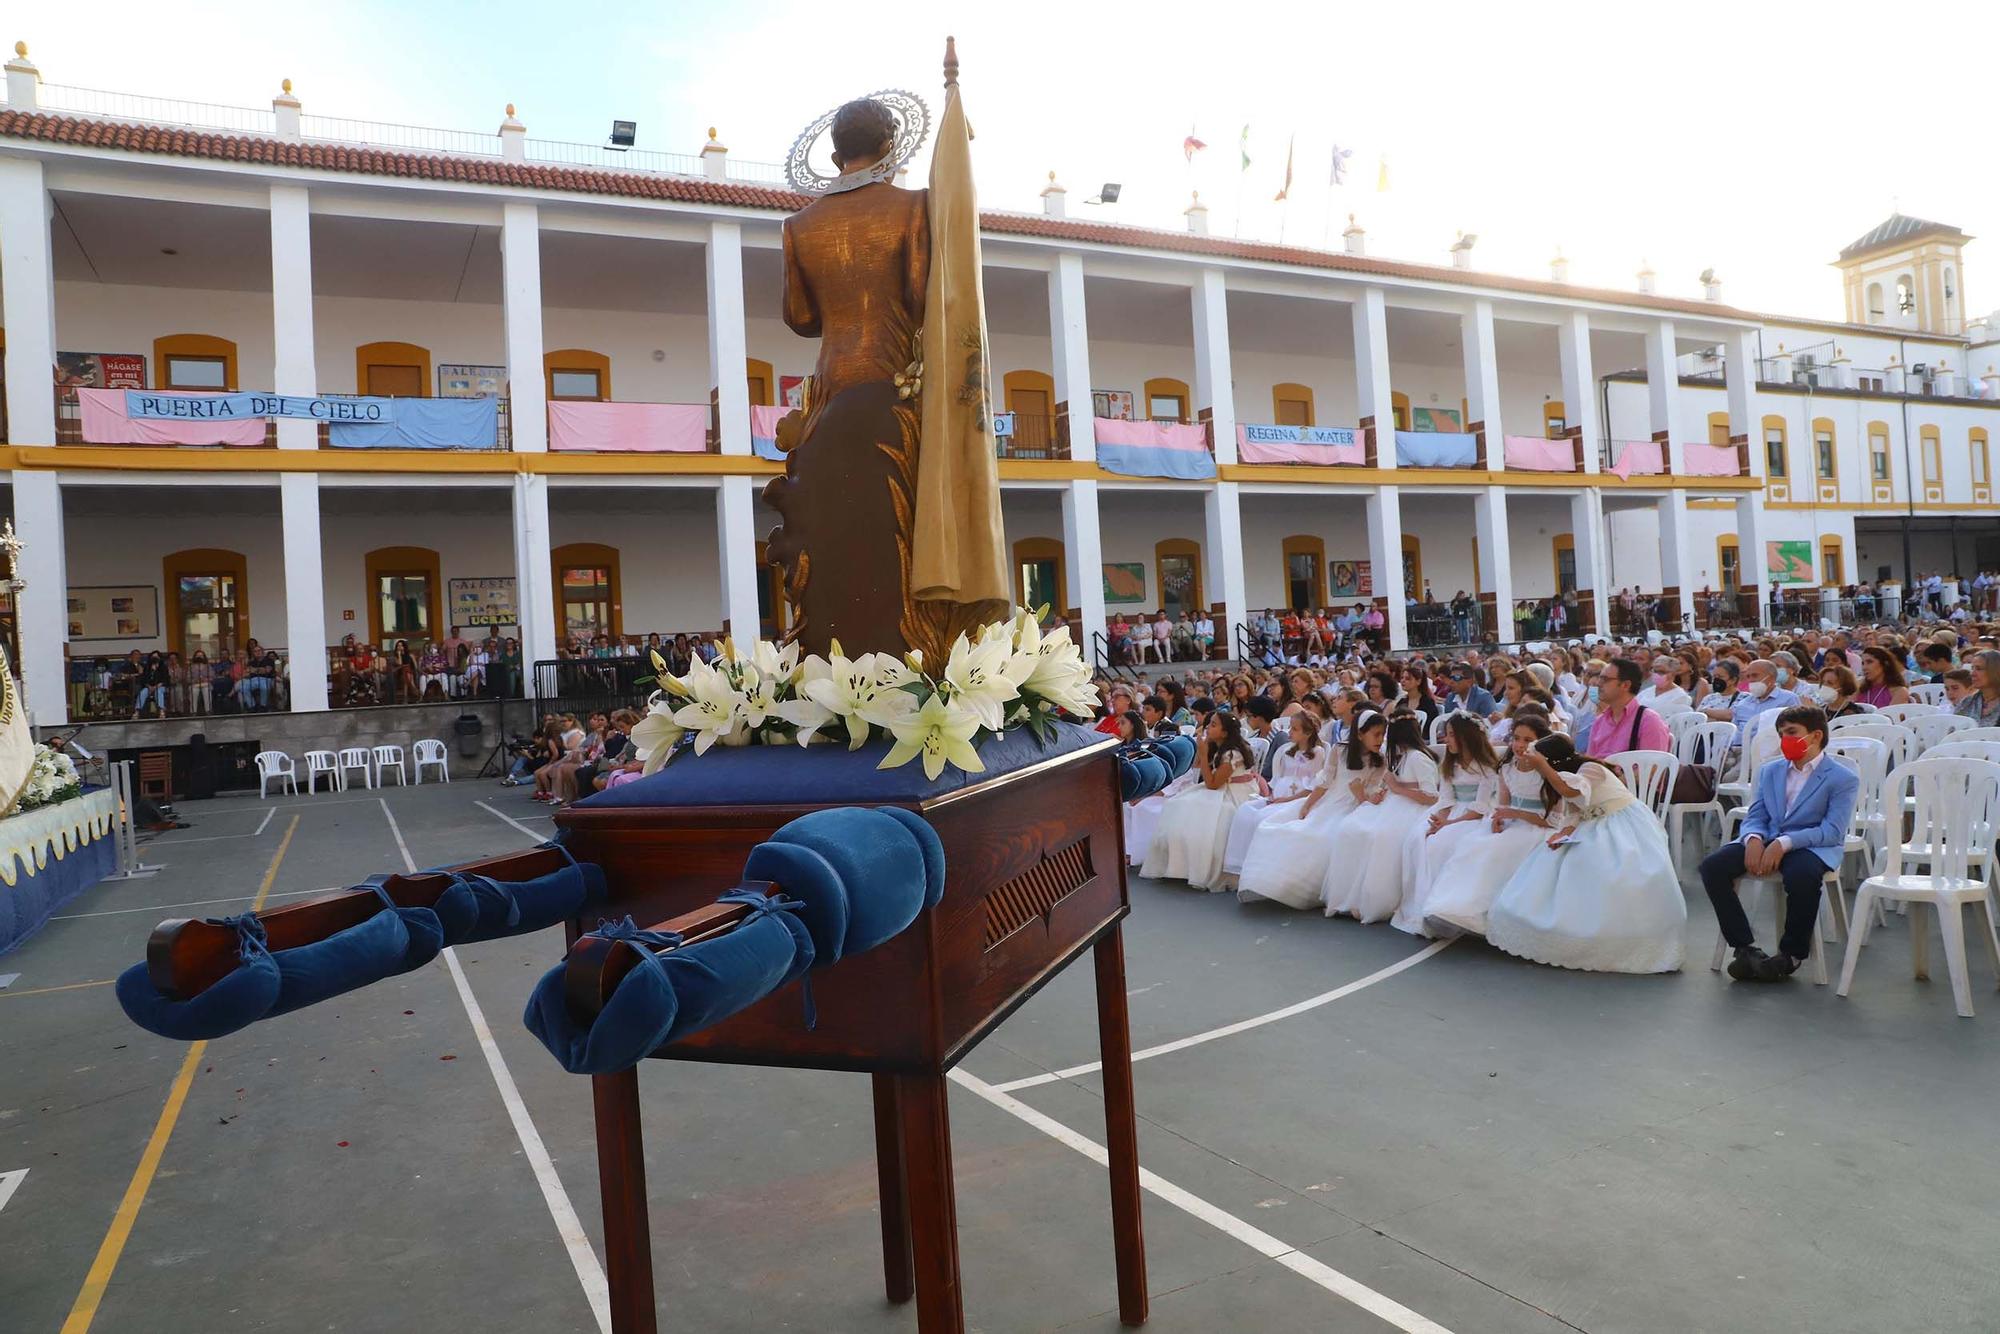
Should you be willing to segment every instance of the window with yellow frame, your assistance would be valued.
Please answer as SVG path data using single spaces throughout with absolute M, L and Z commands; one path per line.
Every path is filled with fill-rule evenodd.
M 1942 455 L 1940 430 L 1935 426 L 1920 427 L 1920 451 L 1924 481 L 1927 486 L 1938 486 L 1942 480 Z
M 1822 585 L 1837 588 L 1844 584 L 1844 576 L 1841 539 L 1836 536 L 1822 537 L 1820 544 L 1820 571 Z
M 1879 482 L 1887 482 L 1891 478 L 1888 432 L 1886 423 L 1876 422 L 1870 424 L 1868 431 L 1872 479 Z
M 1763 434 L 1766 452 L 1766 476 L 1773 479 L 1785 479 L 1788 475 L 1788 442 L 1785 424 L 1781 418 L 1768 417 L 1764 418 Z
M 1989 434 L 1986 428 L 1972 428 L 1968 434 L 1968 448 L 1972 481 L 1975 488 L 1974 499 L 1982 501 L 1990 499 L 1991 469 L 1989 446 Z M 1981 494 L 1980 488 L 1988 488 L 1988 494 Z
M 1837 475 L 1836 436 L 1831 422 L 1825 419 L 1815 419 L 1813 431 L 1815 474 L 1818 479 L 1824 481 L 1834 480 Z

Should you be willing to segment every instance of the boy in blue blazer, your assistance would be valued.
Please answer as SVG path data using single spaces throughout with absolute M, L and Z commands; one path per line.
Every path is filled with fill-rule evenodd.
M 1824 712 L 1813 705 L 1795 705 L 1780 712 L 1777 721 L 1783 758 L 1769 762 L 1756 775 L 1754 796 L 1736 839 L 1704 858 L 1699 869 L 1723 936 L 1736 951 L 1727 971 L 1736 980 L 1774 982 L 1789 978 L 1809 952 L 1818 921 L 1822 879 L 1827 870 L 1839 867 L 1860 784 L 1853 770 L 1824 755 L 1829 723 Z M 1786 894 L 1785 926 L 1777 954 L 1767 956 L 1757 944 L 1734 883 L 1745 875 L 1779 875 Z

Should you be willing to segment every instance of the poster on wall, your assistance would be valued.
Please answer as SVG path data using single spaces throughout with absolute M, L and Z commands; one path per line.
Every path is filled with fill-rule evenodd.
M 779 379 L 780 405 L 796 411 L 803 408 L 805 392 L 804 387 L 806 377 L 798 375 L 781 375 Z
M 72 586 L 67 591 L 68 636 L 72 639 L 110 640 L 158 638 L 160 627 L 157 589 L 150 585 L 130 586 Z
M 1146 596 L 1145 565 L 1141 562 L 1105 562 L 1102 568 L 1103 594 L 1106 604 L 1131 604 L 1144 603 Z
M 1415 432 L 1447 433 L 1454 434 L 1463 432 L 1459 410 L 1443 408 L 1414 408 L 1412 412 L 1412 427 Z
M 1770 541 L 1766 543 L 1767 555 L 1767 576 L 1769 582 L 1781 584 L 1813 584 L 1817 582 L 1813 565 L 1813 550 L 1811 541 Z
M 1364 560 L 1336 560 L 1331 563 L 1329 573 L 1331 598 L 1338 601 L 1354 598 L 1368 598 L 1373 596 L 1371 561 Z
M 438 396 L 442 398 L 463 398 L 498 397 L 503 395 L 506 381 L 506 367 L 474 364 L 441 364 L 437 366 Z
M 452 627 L 489 627 L 518 625 L 518 617 L 515 576 L 477 578 L 455 578 L 448 581 L 448 601 L 447 624 Z
M 136 354 L 117 354 L 58 352 L 55 367 L 55 383 L 60 390 L 83 388 L 106 389 L 145 389 L 146 357 Z
M 1122 421 L 1134 420 L 1134 392 L 1123 390 L 1092 390 L 1093 415 L 1098 418 Z

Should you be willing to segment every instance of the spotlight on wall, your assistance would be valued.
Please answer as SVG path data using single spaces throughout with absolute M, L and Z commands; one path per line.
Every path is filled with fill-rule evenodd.
M 1085 204 L 1114 204 L 1118 202 L 1122 188 L 1119 183 L 1107 182 L 1102 185 L 1099 196 L 1084 200 Z
M 627 150 L 634 145 L 636 137 L 636 122 L 627 120 L 613 120 L 609 143 L 611 148 L 621 151 Z

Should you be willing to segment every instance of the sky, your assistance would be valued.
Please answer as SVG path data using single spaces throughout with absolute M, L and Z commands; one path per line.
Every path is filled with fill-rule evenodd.
M 983 206 L 1032 212 L 1051 169 L 1067 188 L 1071 215 L 1178 229 L 1194 190 L 1210 206 L 1210 232 L 1338 249 L 1349 212 L 1358 216 L 1373 255 L 1443 265 L 1459 232 L 1476 233 L 1475 269 L 1544 279 L 1559 249 L 1575 283 L 1630 289 L 1643 262 L 1656 270 L 1662 293 L 1700 296 L 1699 273 L 1714 267 L 1731 305 L 1780 315 L 1842 317 L 1835 253 L 1895 210 L 1956 225 L 1975 237 L 2000 235 L 2000 203 L 1987 148 L 2000 117 L 1980 55 L 2000 45 L 2000 6 L 1958 3 L 1916 32 L 1887 4 L 1653 3 L 1206 4 L 939 0 L 915 5 L 595 3 L 327 0 L 309 6 L 181 0 L 170 6 L 98 5 L 85 25 L 46 5 L 11 17 L 47 82 L 261 108 L 289 76 L 308 113 L 490 132 L 511 101 L 533 137 L 601 144 L 614 117 L 638 122 L 638 148 L 693 154 L 713 124 L 735 157 L 778 163 L 803 125 L 842 100 L 882 88 L 908 88 L 939 108 L 944 34 L 956 35 Z M 1999 240 L 1971 246 L 1965 310 L 2000 308 L 2000 279 L 1986 281 L 1985 255 Z M 1344 186 L 1328 181 L 1333 146 L 1352 149 Z M 1085 205 L 1105 180 L 1124 187 L 1116 206 Z M 1290 200 L 1277 204 L 1288 149 L 1294 158 Z M 1188 164 L 1181 146 L 1191 130 L 1209 146 Z M 1240 169 L 1240 132 L 1248 125 L 1250 168 Z

